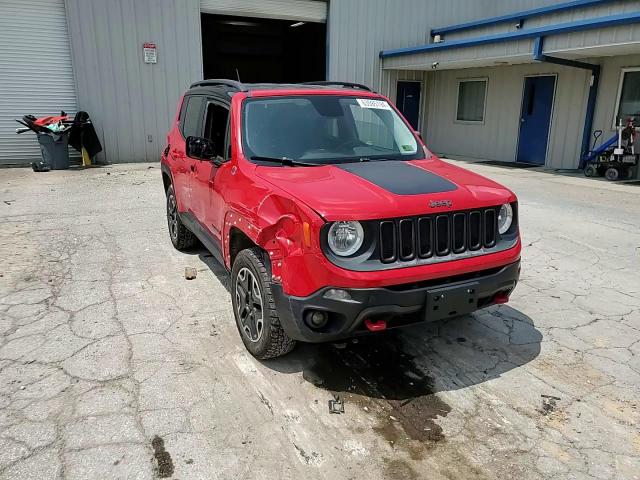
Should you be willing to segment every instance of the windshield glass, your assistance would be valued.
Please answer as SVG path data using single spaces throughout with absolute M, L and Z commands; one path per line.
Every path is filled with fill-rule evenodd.
M 319 164 L 374 160 L 411 160 L 424 158 L 424 154 L 411 130 L 386 101 L 378 99 L 323 95 L 276 97 L 249 99 L 245 101 L 243 113 L 243 145 L 246 158 L 259 157 L 298 160 L 306 163 Z

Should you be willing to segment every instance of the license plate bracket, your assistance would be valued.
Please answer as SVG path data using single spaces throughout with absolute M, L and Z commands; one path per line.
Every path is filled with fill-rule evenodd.
M 425 313 L 427 321 L 434 321 L 461 315 L 469 314 L 477 309 L 478 299 L 478 282 L 462 285 L 431 289 L 427 290 L 426 311 Z

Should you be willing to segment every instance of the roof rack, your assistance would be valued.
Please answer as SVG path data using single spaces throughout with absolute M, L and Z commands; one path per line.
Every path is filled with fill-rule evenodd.
M 361 90 L 372 91 L 370 88 L 364 85 L 356 83 L 348 82 L 321 81 L 315 82 L 302 82 L 301 85 L 307 85 L 330 86 L 340 86 L 348 88 L 360 89 Z
M 235 89 L 239 91 L 246 91 L 248 90 L 246 86 L 240 82 L 232 80 L 224 79 L 205 79 L 191 84 L 190 88 L 209 86 L 227 86 Z

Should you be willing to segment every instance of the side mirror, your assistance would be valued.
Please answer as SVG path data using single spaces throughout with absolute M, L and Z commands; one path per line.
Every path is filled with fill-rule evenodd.
M 186 153 L 188 157 L 203 160 L 212 160 L 216 158 L 214 143 L 209 139 L 201 137 L 189 136 L 186 140 Z

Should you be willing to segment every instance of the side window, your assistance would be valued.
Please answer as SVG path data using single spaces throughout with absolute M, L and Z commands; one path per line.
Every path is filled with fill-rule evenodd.
M 184 100 L 188 102 L 185 108 L 184 114 L 181 119 L 181 128 L 185 139 L 190 136 L 201 137 L 201 127 L 202 109 L 205 100 L 204 97 L 197 96 L 193 96 Z
M 217 103 L 209 102 L 207 106 L 204 125 L 204 137 L 213 141 L 216 155 L 222 158 L 228 158 L 225 149 L 227 142 L 227 130 L 229 115 L 229 109 Z
M 635 118 L 640 117 L 640 68 L 624 69 L 620 82 L 619 92 L 618 96 L 619 98 L 616 115 L 616 120 L 621 119 L 625 122 L 629 118 Z

